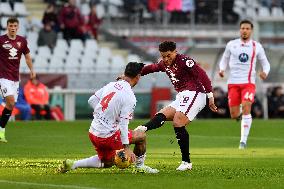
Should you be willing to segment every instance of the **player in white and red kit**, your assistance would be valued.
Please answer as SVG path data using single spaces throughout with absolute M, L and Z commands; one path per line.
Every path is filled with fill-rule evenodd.
M 126 156 L 131 158 L 132 162 L 136 162 L 136 168 L 148 173 L 158 173 L 158 170 L 145 165 L 144 164 L 146 148 L 146 134 L 138 130 L 136 131 L 128 130 L 129 121 L 133 118 L 133 114 L 136 104 L 136 98 L 132 89 L 138 82 L 140 78 L 142 69 L 144 65 L 143 63 L 130 62 L 126 67 L 122 80 L 111 82 L 96 92 L 88 101 L 90 105 L 94 110 L 93 114 L 94 118 L 89 129 L 89 137 L 97 152 L 97 155 L 84 159 L 76 161 L 66 160 L 61 171 L 64 172 L 81 167 L 107 168 L 112 166 L 114 163 L 114 158 L 116 151 L 124 148 Z M 132 152 L 128 145 L 135 144 L 134 151 Z
M 5 128 L 8 121 L 10 117 L 16 101 L 17 101 L 19 88 L 19 69 L 20 61 L 22 54 L 24 54 L 26 62 L 30 70 L 31 78 L 34 78 L 36 74 L 33 70 L 32 61 L 26 39 L 24 37 L 17 35 L 17 33 L 19 26 L 19 22 L 17 18 L 12 17 L 7 20 L 7 34 L 0 36 L 0 89 L 1 95 L 5 100 L 6 104 L 4 110 L 3 108 L 2 115 L 0 121 L 0 142 L 7 142 L 5 135 Z
M 252 122 L 251 109 L 252 104 L 254 101 L 255 91 L 256 69 L 256 60 L 260 63 L 262 67 L 262 71 L 260 71 L 259 75 L 262 80 L 266 79 L 268 74 L 270 70 L 270 65 L 265 54 L 265 52 L 261 44 L 251 39 L 251 36 L 253 28 L 253 24 L 248 20 L 244 20 L 240 22 L 240 38 L 228 42 L 225 50 L 219 65 L 220 69 L 219 73 L 220 77 L 224 77 L 224 73 L 229 63 L 230 72 L 228 80 L 228 99 L 231 117 L 231 118 L 236 119 L 242 114 L 241 129 L 241 136 L 239 148 L 242 149 L 246 148 L 247 140 L 251 126 Z M 242 105 L 242 111 L 240 114 L 240 105 Z
M 187 56 L 177 53 L 175 43 L 170 41 L 165 41 L 159 45 L 159 49 L 162 59 L 162 60 L 156 63 L 145 66 L 142 71 L 142 76 L 155 72 L 165 72 L 168 76 L 178 94 L 176 96 L 176 100 L 166 107 L 161 110 L 147 123 L 136 128 L 145 131 L 155 129 L 162 126 L 166 120 L 172 120 L 177 139 L 182 155 L 182 164 L 176 169 L 180 171 L 191 170 L 192 168 L 192 164 L 190 160 L 189 145 L 189 134 L 185 128 L 206 105 L 206 93 L 209 99 L 209 106 L 212 111 L 217 111 L 217 108 L 214 103 L 214 98 L 213 96 L 211 82 L 206 73 L 193 59 Z

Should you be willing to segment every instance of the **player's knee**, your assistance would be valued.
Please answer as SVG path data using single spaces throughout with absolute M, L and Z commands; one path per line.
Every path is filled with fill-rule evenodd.
M 231 114 L 230 114 L 232 119 L 237 119 L 240 115 L 240 113 L 238 112 L 231 112 Z
M 10 110 L 14 110 L 13 109 L 15 105 L 15 102 L 9 102 L 11 103 L 6 103 L 6 108 Z

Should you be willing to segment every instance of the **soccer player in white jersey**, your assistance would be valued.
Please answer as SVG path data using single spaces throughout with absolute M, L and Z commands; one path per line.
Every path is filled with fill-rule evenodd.
M 126 156 L 130 158 L 132 162 L 135 162 L 135 167 L 141 171 L 148 173 L 158 173 L 159 171 L 148 166 L 144 165 L 146 146 L 146 136 L 144 132 L 139 130 L 136 131 L 128 130 L 128 125 L 133 116 L 133 112 L 136 105 L 136 98 L 132 89 L 138 82 L 141 76 L 141 71 L 144 66 L 143 63 L 130 62 L 128 63 L 124 72 L 124 75 L 121 80 L 115 82 L 111 82 L 102 88 L 98 90 L 95 94 L 91 96 L 88 102 L 94 110 L 93 114 L 94 118 L 89 129 L 89 137 L 93 145 L 97 152 L 97 155 L 84 159 L 76 161 L 66 159 L 60 172 L 66 172 L 72 169 L 81 168 L 107 168 L 113 166 L 116 150 L 124 149 Z M 130 144 L 135 144 L 133 152 L 129 147 Z
M 244 20 L 240 22 L 240 38 L 232 40 L 227 43 L 226 48 L 223 55 L 219 65 L 220 70 L 218 76 L 223 77 L 228 64 L 229 64 L 230 72 L 228 80 L 228 98 L 230 113 L 232 119 L 236 119 L 241 116 L 242 119 L 241 124 L 241 137 L 240 142 L 239 149 L 245 149 L 247 145 L 247 140 L 251 126 L 252 122 L 251 109 L 252 104 L 254 101 L 255 91 L 256 69 L 256 62 L 258 61 L 262 67 L 262 71 L 259 72 L 259 76 L 262 80 L 266 79 L 270 70 L 270 65 L 265 54 L 265 52 L 261 44 L 251 39 L 251 36 L 253 28 L 253 24 L 248 20 Z M 242 110 L 239 109 L 241 104 Z

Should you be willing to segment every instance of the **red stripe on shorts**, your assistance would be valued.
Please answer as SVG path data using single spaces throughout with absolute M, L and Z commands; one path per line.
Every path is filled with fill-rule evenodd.
M 194 96 L 192 101 L 191 102 L 191 103 L 187 109 L 187 111 L 185 113 L 186 116 L 190 110 L 192 106 L 195 101 L 198 94 L 197 90 Z

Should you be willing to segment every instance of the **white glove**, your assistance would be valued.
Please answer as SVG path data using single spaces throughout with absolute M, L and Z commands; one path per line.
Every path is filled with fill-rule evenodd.
M 139 130 L 145 132 L 147 131 L 147 127 L 142 125 L 138 126 L 138 127 L 134 129 L 134 131 L 138 131 Z

